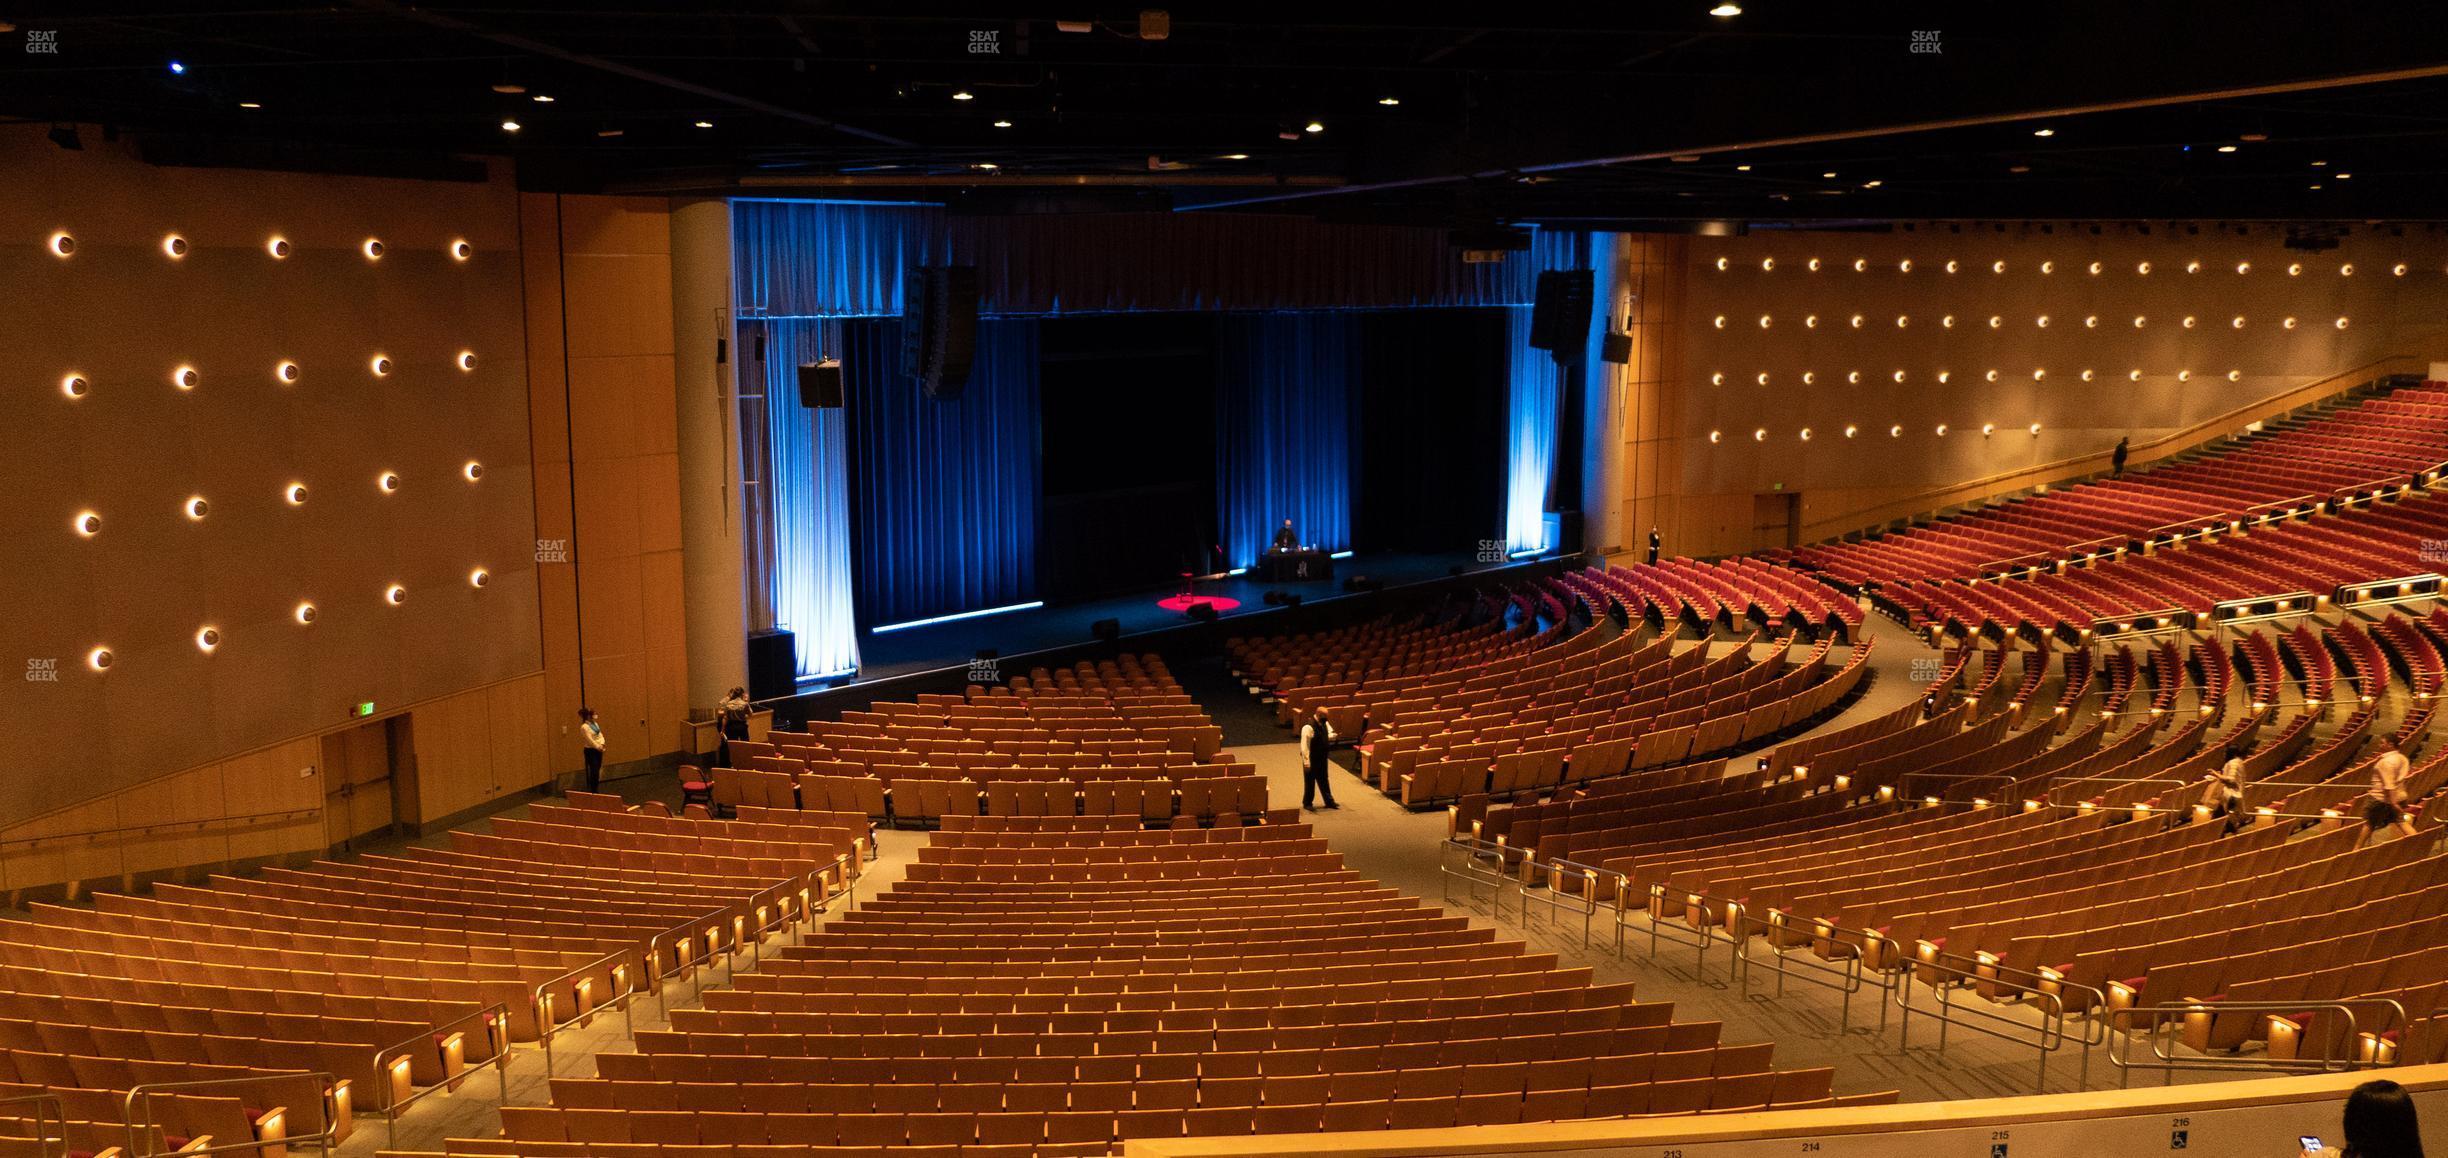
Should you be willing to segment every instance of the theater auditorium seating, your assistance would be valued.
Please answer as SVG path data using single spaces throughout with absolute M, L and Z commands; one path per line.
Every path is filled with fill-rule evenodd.
M 534 806 L 525 819 L 494 819 L 489 832 L 452 831 L 449 847 L 214 878 L 209 889 L 159 882 L 149 896 L 97 893 L 93 907 L 33 904 L 26 919 L 0 922 L 0 1079 L 59 1096 L 70 1119 L 124 1139 L 124 1092 L 142 1084 L 255 1079 L 155 1105 L 159 1152 L 208 1136 L 214 1146 L 257 1141 L 276 1158 L 282 1138 L 320 1132 L 328 1121 L 345 1137 L 359 1109 L 395 1115 L 415 1096 L 458 1084 L 520 1043 L 537 1043 L 738 946 L 788 928 L 855 879 L 868 840 L 862 816 L 852 828 L 800 813 L 787 822 L 695 821 L 610 810 L 595 796 L 586 807 Z
M 714 769 L 708 782 L 712 808 L 726 813 L 744 807 L 854 812 L 899 826 L 933 826 L 947 816 L 1092 814 L 1206 822 L 1221 814 L 1260 814 L 1266 807 L 1263 783 L 1251 764 L 1233 762 L 1221 746 L 1221 732 L 1154 656 L 1129 656 L 1054 672 L 1040 669 L 1001 685 L 972 685 L 965 694 L 923 694 L 914 702 L 880 702 L 835 721 L 811 722 L 806 732 L 773 731 L 764 742 L 732 742 L 737 769 Z
M 452 1153 L 540 1155 L 611 1153 L 621 1146 L 960 1147 L 960 1154 L 1105 1154 L 1124 1138 L 1441 1126 L 1833 1104 L 1829 1070 L 1775 1071 L 1768 1046 L 1719 1043 L 1716 1023 L 1673 1021 L 1671 1006 L 1633 1001 L 1629 985 L 1591 986 L 1588 974 L 1356 875 L 1301 823 L 1148 831 L 1130 819 L 981 817 L 938 831 L 899 884 L 707 997 L 704 1010 L 675 1010 L 670 1030 L 639 1033 L 636 1054 L 599 1054 L 596 1079 L 555 1077 L 551 1107 L 505 1107 L 505 1140 L 449 1142 Z
M 2448 456 L 2448 383 L 2428 382 L 2395 390 L 2311 419 L 2280 423 L 2219 453 L 2006 502 L 1877 538 L 1817 545 L 1769 555 L 1855 588 L 1944 579 L 1971 579 L 2004 565 L 2036 563 L 2120 547 L 2152 536 L 2226 524 L 2316 504 L 2431 484 Z

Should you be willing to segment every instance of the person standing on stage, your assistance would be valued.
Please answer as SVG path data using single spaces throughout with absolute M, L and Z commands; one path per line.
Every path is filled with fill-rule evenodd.
M 1340 809 L 1333 797 L 1328 776 L 1331 766 L 1329 755 L 1331 744 L 1337 738 L 1323 707 L 1315 709 L 1300 731 L 1300 751 L 1304 775 L 1303 808 L 1310 811 L 1316 810 L 1315 800 L 1322 798 L 1324 808 L 1330 810 Z
M 1273 538 L 1273 548 L 1279 551 L 1289 551 L 1298 549 L 1300 543 L 1294 528 L 1293 520 L 1286 518 Z
M 1654 524 L 1648 536 L 1647 563 L 1653 566 L 1659 562 L 1662 545 L 1662 537 L 1658 528 Z

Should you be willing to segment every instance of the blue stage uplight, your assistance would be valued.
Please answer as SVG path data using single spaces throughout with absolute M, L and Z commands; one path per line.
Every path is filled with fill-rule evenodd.
M 180 61 L 173 60 L 168 63 L 168 68 L 171 73 L 175 75 L 183 75 L 186 71 L 186 66 Z

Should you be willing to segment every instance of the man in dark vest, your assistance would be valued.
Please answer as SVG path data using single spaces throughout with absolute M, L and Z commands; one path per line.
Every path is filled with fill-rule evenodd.
M 1323 808 L 1331 810 L 1339 808 L 1332 795 L 1329 773 L 1331 768 L 1329 753 L 1331 744 L 1336 737 L 1323 707 L 1316 709 L 1300 731 L 1300 751 L 1304 774 L 1303 809 L 1314 811 L 1316 799 L 1323 797 Z
M 1658 528 L 1653 525 L 1648 537 L 1647 564 L 1656 565 L 1659 561 L 1662 544 L 1662 537 Z

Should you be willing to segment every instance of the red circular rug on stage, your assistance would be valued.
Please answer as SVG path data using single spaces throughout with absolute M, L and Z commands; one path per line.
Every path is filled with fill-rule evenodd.
M 1185 612 L 1194 605 L 1203 603 L 1209 605 L 1218 613 L 1229 611 L 1241 605 L 1239 600 L 1227 597 L 1182 595 L 1178 594 L 1158 601 L 1158 606 L 1170 611 Z

